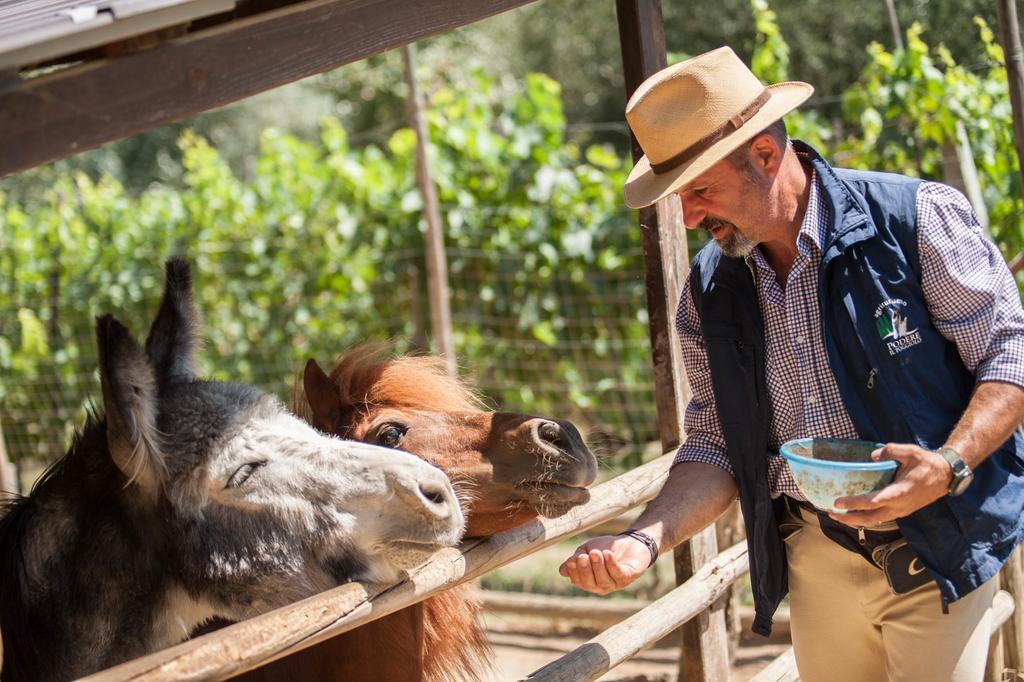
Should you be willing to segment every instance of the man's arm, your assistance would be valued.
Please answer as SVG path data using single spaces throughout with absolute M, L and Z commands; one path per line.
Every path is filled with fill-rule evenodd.
M 640 516 L 633 528 L 648 533 L 658 545 L 660 551 L 667 551 L 712 523 L 738 494 L 728 457 L 726 443 L 717 414 L 710 371 L 700 323 L 687 279 L 683 286 L 677 307 L 676 326 L 681 345 L 683 362 L 692 394 L 683 419 L 686 438 L 678 450 L 664 487 Z M 649 567 L 651 556 L 649 549 L 639 540 L 626 536 L 604 536 L 595 538 L 580 546 L 560 567 L 560 573 L 581 589 L 602 594 L 621 589 L 639 577 Z
M 656 541 L 661 552 L 667 552 L 715 521 L 737 496 L 737 490 L 733 476 L 720 467 L 700 462 L 683 461 L 672 468 L 662 489 L 631 527 L 649 534 Z M 600 536 L 582 545 L 560 566 L 559 573 L 569 578 L 576 587 L 599 594 L 606 594 L 625 587 L 639 577 L 650 565 L 650 552 L 644 544 L 628 536 Z
M 976 375 L 977 384 L 968 406 L 944 445 L 957 451 L 970 467 L 975 468 L 1008 439 L 1024 415 L 1024 314 L 1016 284 L 997 247 L 985 238 L 967 199 L 953 188 L 935 183 L 923 183 L 918 191 L 918 239 L 920 254 L 922 288 L 933 324 L 948 339 L 955 344 L 967 369 Z M 837 500 L 838 507 L 866 510 L 834 517 L 851 525 L 868 526 L 906 516 L 946 494 L 953 472 L 943 457 L 911 444 L 888 444 L 873 455 L 879 459 L 896 459 L 901 465 L 894 483 L 877 493 Z
M 944 445 L 954 449 L 973 470 L 987 457 L 1010 438 L 1013 432 L 1024 419 L 1024 389 L 1012 383 L 985 382 L 978 385 L 964 414 Z M 952 473 L 950 468 L 946 483 L 950 482 Z
M 836 507 L 856 510 L 832 518 L 850 525 L 868 527 L 903 517 L 946 495 L 952 478 L 952 468 L 944 458 L 934 452 L 910 444 L 889 444 L 873 453 L 873 459 L 894 459 L 900 463 L 899 473 L 892 484 L 875 493 L 837 499 Z M 1012 384 L 993 382 L 985 382 L 978 385 L 966 410 L 944 445 L 957 451 L 972 470 L 1008 439 L 1024 418 L 1024 389 Z

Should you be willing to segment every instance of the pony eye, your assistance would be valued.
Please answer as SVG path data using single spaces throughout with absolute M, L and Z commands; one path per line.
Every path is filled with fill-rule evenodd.
M 247 463 L 238 468 L 229 478 L 225 485 L 225 489 L 237 488 L 244 484 L 253 473 L 259 468 L 266 464 L 266 460 Z
M 408 429 L 405 426 L 397 424 L 387 424 L 380 429 L 376 437 L 376 442 L 384 447 L 393 448 L 397 448 Z

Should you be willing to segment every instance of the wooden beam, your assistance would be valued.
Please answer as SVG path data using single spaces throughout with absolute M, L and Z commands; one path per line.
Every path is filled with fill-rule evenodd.
M 395 3 L 390 0 L 308 0 L 184 36 L 144 52 L 83 64 L 22 82 L 0 93 L 0 177 L 207 111 L 256 94 L 526 4 L 534 0 L 421 0 Z
M 682 439 L 682 416 L 690 396 L 674 321 L 677 301 L 690 265 L 681 206 L 674 195 L 638 212 L 644 253 L 645 280 L 659 432 L 664 452 L 677 448 Z M 660 0 L 616 0 L 627 98 L 648 77 L 668 65 Z M 684 626 L 679 679 L 694 682 L 729 678 L 729 653 L 724 611 L 717 603 L 714 608 Z M 683 584 L 718 553 L 714 529 L 712 525 L 675 550 L 676 584 Z M 634 162 L 644 154 L 634 136 L 632 140 Z

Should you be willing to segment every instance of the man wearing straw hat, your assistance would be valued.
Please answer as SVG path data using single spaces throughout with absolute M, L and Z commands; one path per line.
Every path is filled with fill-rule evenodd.
M 794 81 L 764 87 L 729 48 L 720 48 L 660 71 L 641 85 L 627 105 L 626 117 L 644 152 L 625 185 L 626 204 L 640 208 L 664 199 L 681 202 L 686 227 L 707 230 L 713 239 L 695 258 L 678 306 L 677 323 L 693 397 L 685 412 L 685 438 L 663 489 L 625 534 L 595 538 L 578 548 L 559 570 L 580 588 L 602 594 L 628 586 L 658 557 L 714 521 L 738 495 L 745 520 L 755 607 L 754 632 L 768 635 L 778 602 L 790 592 L 791 628 L 799 671 L 803 680 L 980 680 L 984 671 L 997 573 L 1024 534 L 1024 443 L 1019 426 L 1024 415 L 1024 313 L 1015 283 L 997 248 L 985 239 L 965 197 L 948 186 L 901 176 L 831 168 L 809 145 L 788 138 L 782 117 L 810 97 L 812 86 Z M 879 492 L 836 500 L 848 514 L 826 514 L 807 503 L 777 449 L 783 441 L 799 437 L 857 438 L 887 444 L 873 455 L 900 463 L 895 481 Z

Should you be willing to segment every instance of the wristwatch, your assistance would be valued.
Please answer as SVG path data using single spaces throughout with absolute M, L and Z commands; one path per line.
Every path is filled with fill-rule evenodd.
M 951 466 L 953 475 L 948 490 L 948 495 L 953 496 L 961 495 L 967 488 L 973 480 L 973 473 L 970 468 L 962 459 L 957 451 L 948 447 L 941 447 L 935 452 L 946 460 Z

